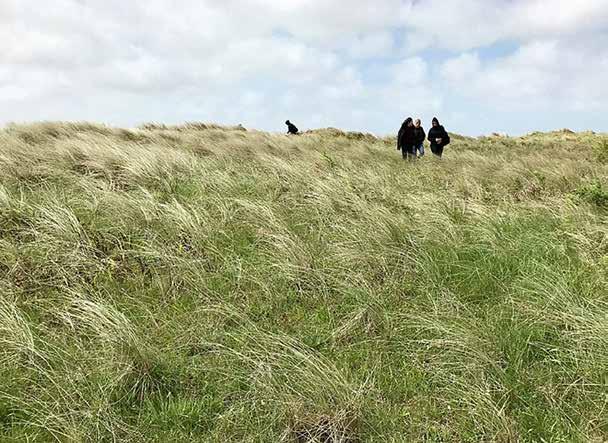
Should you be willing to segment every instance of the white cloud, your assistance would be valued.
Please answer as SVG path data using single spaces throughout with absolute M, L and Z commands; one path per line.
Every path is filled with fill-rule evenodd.
M 443 79 L 453 88 L 463 95 L 483 101 L 496 108 L 525 109 L 551 109 L 558 105 L 563 110 L 587 109 L 591 110 L 607 108 L 608 86 L 602 79 L 608 78 L 608 53 L 598 52 L 593 48 L 568 45 L 556 40 L 530 42 L 520 47 L 514 54 L 483 63 L 476 53 L 467 53 L 453 58 L 445 62 L 441 71 Z
M 474 53 L 464 53 L 459 56 L 453 58 L 446 61 L 441 68 L 441 72 L 444 78 L 449 81 L 449 83 L 456 86 L 461 85 L 480 74 L 482 68 L 480 59 L 478 55 Z
M 606 109 L 608 68 L 607 45 L 608 0 L 421 0 L 192 0 L 173 2 L 167 0 L 0 0 L 0 95 L 7 105 L 0 109 L 0 122 L 15 120 L 56 119 L 92 119 L 127 125 L 147 120 L 211 120 L 280 130 L 286 117 L 305 127 L 334 125 L 352 129 L 390 131 L 410 112 L 428 118 L 437 113 L 474 118 L 475 107 L 481 104 L 513 110 L 555 106 L 572 109 Z M 505 41 L 518 47 L 511 55 L 493 56 L 490 45 Z M 454 100 L 454 96 L 466 98 L 466 102 Z
M 421 57 L 412 57 L 404 59 L 390 68 L 392 79 L 395 84 L 405 84 L 414 86 L 419 85 L 428 80 L 428 65 Z
M 404 16 L 404 20 L 408 29 L 407 42 L 411 52 L 430 47 L 438 47 L 458 51 L 474 49 L 490 45 L 502 40 L 526 41 L 541 38 L 580 38 L 585 35 L 592 35 L 600 30 L 605 29 L 608 22 L 608 0 L 467 0 L 463 1 L 449 0 L 412 1 Z
M 355 58 L 361 59 L 377 57 L 381 57 L 389 55 L 395 51 L 394 37 L 391 32 L 385 31 L 381 31 L 361 36 L 352 40 L 347 48 L 350 55 Z

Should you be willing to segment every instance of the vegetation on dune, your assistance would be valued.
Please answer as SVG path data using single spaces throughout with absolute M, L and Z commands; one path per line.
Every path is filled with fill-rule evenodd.
M 415 163 L 402 162 L 392 139 L 328 129 L 293 137 L 201 124 L 172 127 L 152 124 L 129 130 L 84 123 L 44 123 L 26 126 L 12 125 L 0 131 L 0 441 L 365 442 L 410 441 L 603 441 L 608 439 L 608 192 L 607 135 L 560 132 L 519 137 L 453 138 L 442 162 L 429 156 Z

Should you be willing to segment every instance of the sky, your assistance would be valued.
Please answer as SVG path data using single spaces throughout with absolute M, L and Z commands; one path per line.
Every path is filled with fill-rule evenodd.
M 450 131 L 474 136 L 496 132 L 513 135 L 564 128 L 608 132 L 608 0 L 125 0 L 0 0 L 0 124 L 50 120 L 91 121 L 129 127 L 148 122 L 175 124 L 187 121 L 201 121 L 283 132 L 288 118 L 302 130 L 329 126 L 384 135 L 395 132 L 406 117 L 420 117 L 427 128 L 435 115 Z

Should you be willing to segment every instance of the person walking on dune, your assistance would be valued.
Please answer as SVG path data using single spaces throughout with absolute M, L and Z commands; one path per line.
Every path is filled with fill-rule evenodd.
M 442 125 L 441 126 L 436 116 L 432 121 L 432 127 L 429 131 L 428 136 L 432 153 L 438 157 L 441 158 L 443 154 L 444 147 L 450 143 L 450 139 L 449 135 Z
M 297 135 L 299 132 L 297 127 L 288 120 L 284 123 L 287 125 L 288 129 L 287 135 L 288 134 L 293 135 Z
M 426 134 L 421 124 L 421 120 L 416 118 L 414 125 L 415 149 L 415 155 L 418 155 L 419 158 L 424 156 L 425 152 L 424 147 L 424 143 L 426 138 Z
M 415 145 L 416 142 L 415 137 L 413 119 L 409 116 L 403 123 L 398 133 L 398 138 L 397 149 L 402 151 L 402 159 L 413 160 L 416 158 Z

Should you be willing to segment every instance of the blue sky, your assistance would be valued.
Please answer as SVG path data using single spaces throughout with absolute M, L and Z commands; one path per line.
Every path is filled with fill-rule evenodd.
M 166 122 L 207 121 L 281 132 L 288 117 L 302 129 L 331 126 L 380 134 L 392 134 L 406 116 L 421 117 L 426 127 L 436 114 L 450 131 L 473 135 L 501 132 L 515 134 L 561 128 L 608 132 L 608 0 L 349 0 L 184 0 L 178 3 L 167 0 L 0 0 L 0 123 L 46 120 L 89 120 L 130 127 L 148 121 Z

